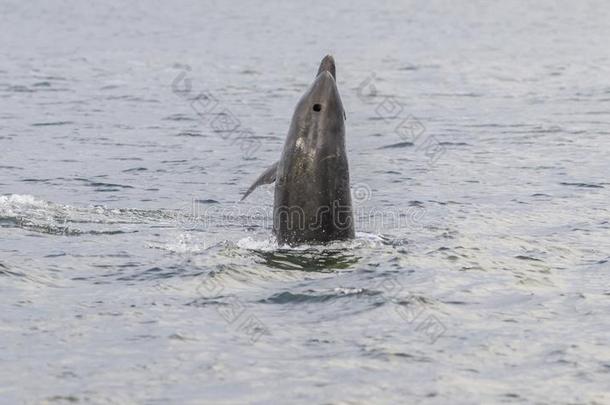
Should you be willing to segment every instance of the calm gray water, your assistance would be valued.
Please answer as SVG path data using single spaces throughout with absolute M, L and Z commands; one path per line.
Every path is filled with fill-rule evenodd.
M 0 9 L 0 404 L 77 403 L 107 404 L 302 403 L 328 404 L 459 403 L 610 404 L 610 191 L 610 5 L 602 1 L 478 2 L 293 2 L 149 1 L 143 2 L 1 1 Z M 338 82 L 347 111 L 347 139 L 358 231 L 356 240 L 327 246 L 278 247 L 271 237 L 272 186 L 263 187 L 241 204 L 238 199 L 260 172 L 278 159 L 295 103 L 313 79 L 318 62 L 328 52 L 336 57 Z

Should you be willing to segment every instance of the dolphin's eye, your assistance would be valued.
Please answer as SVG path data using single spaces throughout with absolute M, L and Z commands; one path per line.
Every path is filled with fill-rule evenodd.
M 321 104 L 320 104 L 314 104 L 313 107 L 313 111 L 319 112 L 320 110 L 321 112 L 322 106 Z

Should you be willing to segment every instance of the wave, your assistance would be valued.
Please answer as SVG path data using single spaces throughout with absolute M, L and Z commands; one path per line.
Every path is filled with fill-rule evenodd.
M 170 224 L 179 217 L 175 212 L 159 210 L 113 209 L 100 206 L 78 207 L 50 202 L 28 195 L 11 194 L 0 196 L 0 227 L 18 228 L 39 233 L 66 236 L 74 236 L 83 234 L 98 235 L 110 235 L 137 232 L 137 225 L 141 224 L 165 222 Z

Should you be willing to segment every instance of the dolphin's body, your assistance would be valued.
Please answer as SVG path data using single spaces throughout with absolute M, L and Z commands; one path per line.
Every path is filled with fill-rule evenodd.
M 245 194 L 244 198 L 260 185 L 275 182 L 274 223 L 273 229 L 279 243 L 293 245 L 354 238 L 353 216 L 350 189 L 348 162 L 345 147 L 345 114 L 336 83 L 335 63 L 332 56 L 328 55 L 321 62 L 317 75 L 313 83 L 297 103 L 280 160 L 261 175 Z

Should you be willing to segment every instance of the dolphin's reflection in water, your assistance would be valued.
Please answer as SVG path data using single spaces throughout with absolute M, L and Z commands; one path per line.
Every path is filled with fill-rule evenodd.
M 358 263 L 361 258 L 348 250 L 342 249 L 334 249 L 322 250 L 313 248 L 304 250 L 279 249 L 272 251 L 253 251 L 262 261 L 258 262 L 273 268 L 284 270 L 294 270 L 323 273 L 331 273 L 340 270 L 346 269 Z

